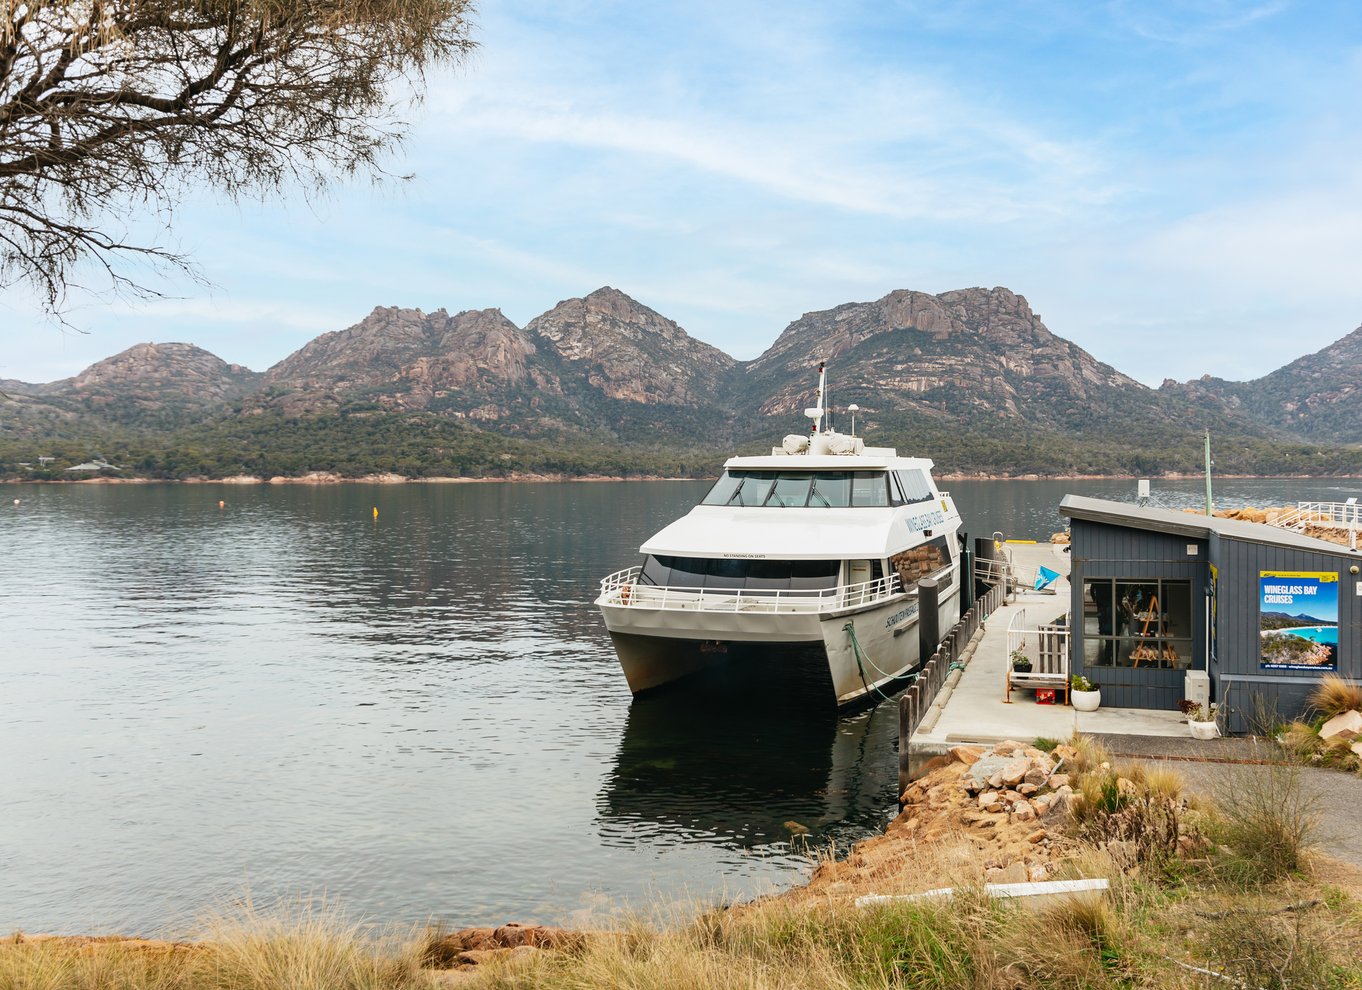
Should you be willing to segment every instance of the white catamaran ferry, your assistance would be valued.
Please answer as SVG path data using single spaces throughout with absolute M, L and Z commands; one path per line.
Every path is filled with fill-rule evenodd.
M 840 706 L 897 686 L 896 681 L 919 665 L 917 582 L 929 576 L 939 581 L 939 629 L 948 629 L 959 615 L 960 579 L 958 533 L 962 522 L 949 494 L 937 490 L 929 459 L 898 456 L 894 448 L 866 447 L 860 438 L 825 429 L 825 372 L 820 364 L 817 404 L 804 412 L 812 421 L 812 435 L 790 435 L 768 456 L 730 457 L 719 480 L 695 508 L 650 538 L 641 548 L 644 563 L 604 578 L 597 600 L 630 688 L 636 696 L 719 662 L 741 662 L 744 657 L 823 654 L 831 692 Z

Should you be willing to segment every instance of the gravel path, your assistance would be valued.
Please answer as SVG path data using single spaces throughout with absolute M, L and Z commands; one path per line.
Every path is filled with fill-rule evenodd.
M 1135 756 L 1151 760 L 1167 760 L 1185 776 L 1194 789 L 1213 796 L 1219 789 L 1236 786 L 1236 781 L 1283 770 L 1254 762 L 1268 759 L 1275 754 L 1275 746 L 1249 737 L 1202 741 L 1185 738 L 1133 736 L 1098 736 L 1113 755 Z M 1301 768 L 1303 790 L 1320 819 L 1314 842 L 1321 852 L 1362 869 L 1362 832 L 1358 821 L 1362 814 L 1362 777 L 1344 772 L 1315 768 Z

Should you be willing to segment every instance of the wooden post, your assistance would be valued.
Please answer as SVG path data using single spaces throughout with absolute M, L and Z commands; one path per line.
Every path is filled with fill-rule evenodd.
M 898 781 L 898 791 L 896 797 L 902 811 L 902 796 L 906 791 L 911 781 L 911 734 L 914 729 L 912 713 L 918 690 L 915 685 L 902 694 L 899 701 Z
M 918 582 L 918 600 L 919 604 L 918 621 L 919 645 L 919 663 L 924 664 L 937 651 L 941 641 L 941 634 L 939 626 L 939 582 L 932 578 L 924 578 Z

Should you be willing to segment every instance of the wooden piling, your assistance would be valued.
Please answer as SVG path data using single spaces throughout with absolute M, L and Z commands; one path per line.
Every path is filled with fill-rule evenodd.
M 943 639 L 936 639 L 938 587 L 937 580 L 927 579 L 919 583 L 919 629 L 921 656 L 928 657 L 920 667 L 914 684 L 899 696 L 898 794 L 901 808 L 902 798 L 912 779 L 911 739 L 953 668 L 959 665 L 962 654 L 981 628 L 984 620 L 1004 602 L 1005 588 L 1001 585 L 990 586 Z M 929 616 L 933 628 L 923 630 Z
M 918 582 L 918 612 L 919 658 L 923 663 L 937 651 L 942 639 L 940 632 L 939 581 L 934 578 L 924 578 Z

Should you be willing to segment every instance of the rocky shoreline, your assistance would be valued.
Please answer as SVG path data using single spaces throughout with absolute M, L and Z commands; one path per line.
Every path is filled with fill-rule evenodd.
M 298 476 L 271 476 L 237 475 L 220 478 L 159 479 L 136 477 L 95 477 L 72 479 L 0 479 L 0 483 L 51 485 L 116 485 L 167 484 L 210 485 L 324 485 L 357 484 L 382 485 L 417 484 L 566 483 L 688 481 L 714 481 L 713 477 L 685 477 L 650 475 L 575 475 L 556 473 L 513 472 L 503 477 L 456 477 L 448 476 L 412 477 L 391 473 L 377 473 L 358 476 L 346 476 L 333 472 L 311 472 Z M 977 481 L 1138 481 L 1135 475 L 1064 474 L 1051 475 L 1030 473 L 1015 475 L 964 472 L 944 474 L 937 478 L 942 482 Z M 1362 480 L 1362 475 L 1323 475 L 1293 474 L 1267 475 L 1227 474 L 1216 476 L 1222 480 Z M 1148 476 L 1154 481 L 1200 480 L 1201 474 L 1176 473 Z
M 1206 869 L 1218 847 L 1206 830 L 1206 812 L 1177 773 L 1137 761 L 1117 762 L 1090 739 L 1076 737 L 1066 744 L 1037 746 L 1010 740 L 991 747 L 961 745 L 929 762 L 901 796 L 901 812 L 881 834 L 855 844 L 845 858 L 823 858 L 805 885 L 742 904 L 715 907 L 682 924 L 706 935 L 704 952 L 724 946 L 724 931 L 757 931 L 778 941 L 812 919 L 859 915 L 868 894 L 872 902 L 951 887 L 984 893 L 984 884 L 1027 886 L 1055 879 L 1100 878 L 1119 888 L 1129 877 L 1157 886 L 1162 862 L 1178 878 L 1178 897 L 1188 896 L 1187 879 Z M 639 985 L 595 978 L 614 971 L 589 969 L 604 956 L 602 946 L 614 946 L 615 960 L 646 956 L 648 935 L 639 928 L 604 931 L 513 923 L 498 926 L 414 931 L 408 939 L 401 987 L 504 986 L 507 973 L 541 974 L 543 981 L 527 980 L 525 987 L 560 985 L 552 978 L 585 966 L 572 986 Z M 234 950 L 209 935 L 200 941 L 91 936 L 15 935 L 0 939 L 0 954 L 10 950 L 22 959 L 54 959 L 60 953 L 146 972 L 161 968 L 209 972 Z M 1262 899 L 1246 888 L 1236 894 L 1213 880 L 1192 906 L 1208 904 L 1218 912 L 1174 914 L 1200 950 L 1202 936 L 1190 930 L 1196 919 L 1302 910 L 1321 904 L 1321 883 L 1345 899 L 1362 892 L 1362 871 L 1317 856 L 1308 863 L 1315 887 L 1303 887 L 1304 875 L 1289 880 L 1282 896 L 1295 898 L 1286 909 L 1264 911 Z M 1115 928 L 1120 905 L 1074 905 L 1084 935 Z M 1056 907 L 1044 916 L 1043 946 L 1062 936 L 1063 911 Z M 251 953 L 267 953 L 268 937 L 247 933 Z M 1339 958 L 1355 958 L 1349 945 L 1339 945 Z M 1175 897 L 1163 894 L 1160 909 L 1168 909 Z M 761 918 L 776 918 L 776 927 L 761 928 Z M 349 938 L 360 929 L 345 929 L 336 937 Z M 1157 960 L 1170 959 L 1159 942 Z M 344 941 L 340 952 L 360 951 Z M 898 915 L 895 926 L 913 920 Z M 1093 951 L 1086 940 L 1078 950 Z
M 794 904 L 831 899 L 839 901 L 914 885 L 912 881 L 930 882 L 931 871 L 920 868 L 924 858 L 950 858 L 977 882 L 1037 882 L 1053 877 L 1077 844 L 1066 835 L 1067 812 L 1076 796 L 1067 768 L 1081 766 L 1080 752 L 1062 744 L 1049 753 L 1013 740 L 990 747 L 958 746 L 929 762 L 901 797 L 901 812 L 882 833 L 855 844 L 846 858 L 824 860 L 805 884 L 730 910 L 740 911 L 775 900 Z M 430 930 L 424 951 L 424 966 L 433 970 L 464 974 L 490 963 L 548 952 L 573 952 L 588 938 L 609 934 L 514 922 L 495 927 L 470 927 L 451 932 Z M 115 946 L 150 953 L 194 952 L 206 943 L 111 936 L 13 935 L 9 944 L 58 941 L 89 951 Z

